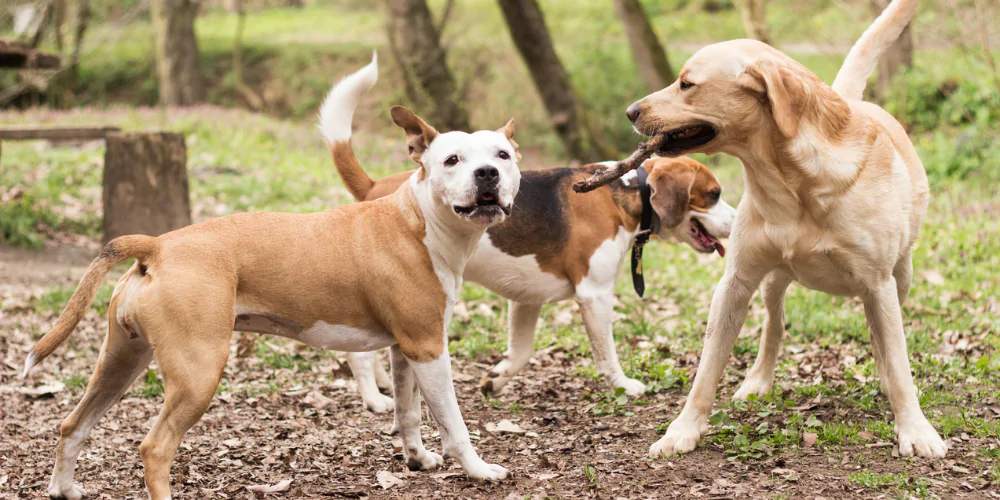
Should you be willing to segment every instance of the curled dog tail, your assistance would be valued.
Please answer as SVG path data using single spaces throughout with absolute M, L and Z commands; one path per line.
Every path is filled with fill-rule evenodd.
M 847 100 L 861 100 L 868 79 L 874 70 L 879 59 L 898 38 L 914 16 L 919 0 L 893 0 L 865 31 L 849 52 L 831 87 L 840 95 Z
M 361 167 L 353 151 L 350 140 L 353 115 L 361 98 L 376 83 L 378 75 L 377 62 L 377 54 L 373 53 L 372 61 L 365 67 L 339 81 L 331 90 L 321 107 L 319 117 L 319 129 L 329 145 L 335 166 L 345 185 L 357 201 L 363 201 L 375 183 Z
M 156 251 L 157 246 L 155 237 L 141 235 L 130 235 L 116 238 L 107 244 L 97 258 L 90 264 L 77 288 L 51 330 L 38 341 L 26 358 L 22 377 L 26 376 L 29 370 L 48 356 L 65 341 L 88 309 L 105 277 L 116 264 L 131 258 L 148 257 Z

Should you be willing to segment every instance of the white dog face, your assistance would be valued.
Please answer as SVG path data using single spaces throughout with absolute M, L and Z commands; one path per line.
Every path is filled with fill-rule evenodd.
M 394 106 L 391 111 L 394 121 L 406 131 L 411 158 L 422 167 L 417 176 L 418 182 L 427 182 L 440 205 L 451 207 L 450 213 L 458 220 L 480 226 L 490 226 L 503 222 L 509 213 L 520 183 L 520 172 L 517 165 L 520 155 L 513 139 L 514 124 L 512 119 L 499 131 L 478 131 L 471 134 L 457 131 L 441 134 L 406 108 Z

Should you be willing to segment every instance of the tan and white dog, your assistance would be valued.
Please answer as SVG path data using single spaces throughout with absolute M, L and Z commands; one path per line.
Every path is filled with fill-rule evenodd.
M 420 166 L 418 173 L 389 197 L 314 214 L 260 213 L 239 214 L 196 224 L 158 237 L 126 236 L 111 241 L 90 267 L 52 330 L 39 341 L 26 360 L 24 373 L 54 351 L 67 338 L 94 297 L 103 278 L 116 263 L 133 258 L 137 260 L 118 282 L 110 301 L 108 333 L 83 399 L 61 426 L 54 470 L 48 490 L 50 497 L 78 499 L 84 492 L 72 483 L 77 458 L 91 429 L 155 356 L 165 381 L 165 401 L 162 411 L 140 447 L 147 491 L 152 499 L 170 498 L 170 467 L 183 434 L 204 414 L 214 394 L 230 352 L 230 339 L 233 329 L 288 337 L 321 349 L 364 351 L 390 347 L 396 410 L 406 463 L 410 468 L 432 469 L 443 464 L 443 457 L 424 448 L 421 439 L 418 388 L 438 423 L 445 455 L 458 460 L 470 478 L 500 480 L 509 474 L 502 466 L 485 463 L 473 448 L 457 402 L 452 379 L 446 332 L 460 288 L 465 265 L 487 227 L 505 220 L 519 185 L 512 121 L 499 131 L 439 133 L 406 108 L 392 107 L 392 119 L 406 131 L 411 158 Z M 350 144 L 352 115 L 359 100 L 378 78 L 375 59 L 370 65 L 335 85 L 322 108 L 320 129 L 338 155 L 355 160 Z
M 948 448 L 921 411 L 909 366 L 900 305 L 909 291 L 912 273 L 911 252 L 927 208 L 929 188 L 924 169 L 902 126 L 886 111 L 862 100 L 862 91 L 879 58 L 913 17 L 917 0 L 894 0 L 852 48 L 832 87 L 783 53 L 757 41 L 739 40 L 706 46 L 687 61 L 676 83 L 633 104 L 626 112 L 640 134 L 667 134 L 669 139 L 661 154 L 726 153 L 742 159 L 747 190 L 738 207 L 726 269 L 712 300 L 701 363 L 683 410 L 649 452 L 653 456 L 691 452 L 705 432 L 718 384 L 747 313 L 747 304 L 759 284 L 767 310 L 758 357 L 735 398 L 770 392 L 783 328 L 784 292 L 791 281 L 834 295 L 859 297 L 863 301 L 875 361 L 894 413 L 900 454 L 942 458 Z
M 508 349 L 503 360 L 484 377 L 480 386 L 485 393 L 500 391 L 531 360 L 536 326 L 542 305 L 572 298 L 579 304 L 599 374 L 613 387 L 622 387 L 630 397 L 646 392 L 643 382 L 625 376 L 616 353 L 612 331 L 614 287 L 623 262 L 643 228 L 640 223 L 644 209 L 649 212 L 651 222 L 648 231 L 662 239 L 683 242 L 700 252 L 725 252 L 718 238 L 728 237 L 736 210 L 721 199 L 722 187 L 713 173 L 704 165 L 689 158 L 657 158 L 646 161 L 639 172 L 631 172 L 617 182 L 584 196 L 571 191 L 572 184 L 598 171 L 599 163 L 578 168 L 558 168 L 524 171 L 510 219 L 487 230 L 465 268 L 464 279 L 482 285 L 509 300 Z M 334 165 L 357 200 L 373 200 L 392 192 L 414 174 L 411 170 L 374 181 L 355 162 L 345 161 L 334 153 Z M 366 406 L 373 409 L 392 403 L 376 387 L 381 368 L 374 353 L 349 353 L 348 358 Z

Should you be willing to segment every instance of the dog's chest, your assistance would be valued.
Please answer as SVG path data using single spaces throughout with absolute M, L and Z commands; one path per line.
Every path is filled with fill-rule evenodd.
M 856 258 L 852 257 L 848 248 L 850 245 L 830 234 L 802 224 L 794 226 L 775 226 L 766 224 L 764 233 L 779 255 L 779 267 L 797 282 L 805 287 L 834 295 L 853 296 L 863 289 L 864 273 L 864 265 Z
M 543 304 L 572 297 L 574 292 L 573 283 L 568 279 L 543 271 L 539 266 L 535 254 L 516 256 L 505 253 L 492 244 L 490 237 L 486 235 L 482 239 L 471 259 L 467 263 L 464 275 L 465 280 L 477 283 L 509 299 L 524 303 Z

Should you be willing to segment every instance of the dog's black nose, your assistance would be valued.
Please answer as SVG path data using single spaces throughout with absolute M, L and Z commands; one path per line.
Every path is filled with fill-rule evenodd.
M 477 169 L 474 173 L 477 183 L 485 185 L 494 185 L 498 183 L 499 179 L 499 172 L 497 168 L 490 166 L 484 166 Z
M 638 103 L 632 103 L 626 110 L 626 114 L 630 121 L 634 123 L 638 119 L 640 115 L 640 111 Z

